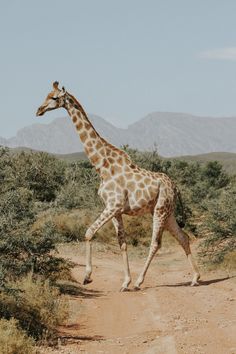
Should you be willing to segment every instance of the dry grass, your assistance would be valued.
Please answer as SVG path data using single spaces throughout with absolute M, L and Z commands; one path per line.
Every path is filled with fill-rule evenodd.
M 67 305 L 65 299 L 59 295 L 59 292 L 57 288 L 51 286 L 48 281 L 43 281 L 39 280 L 33 281 L 31 275 L 29 275 L 21 281 L 16 283 L 16 287 L 22 291 L 22 295 L 24 303 L 37 314 L 38 320 L 40 324 L 44 329 L 45 333 L 42 335 L 45 337 L 50 336 L 55 330 L 57 325 L 61 324 L 67 317 L 68 313 Z
M 54 339 L 59 324 L 63 323 L 67 317 L 68 313 L 67 303 L 64 297 L 60 295 L 58 289 L 50 285 L 48 281 L 44 281 L 39 279 L 34 279 L 30 274 L 27 277 L 13 284 L 9 284 L 12 289 L 16 289 L 14 293 L 0 293 L 0 309 L 2 317 L 9 319 L 13 316 L 19 323 L 22 329 L 26 331 L 28 335 L 38 340 Z
M 236 251 L 234 250 L 226 254 L 225 258 L 224 256 L 224 262 L 223 260 L 222 266 L 227 272 L 230 276 L 233 272 L 235 275 L 236 265 Z
M 26 332 L 19 328 L 18 320 L 17 322 L 14 318 L 10 319 L 11 320 L 1 319 L 0 322 L 0 354 L 32 354 L 36 352 L 34 345 L 35 343 L 33 339 L 27 336 Z
M 33 229 L 43 228 L 46 223 L 51 222 L 54 224 L 56 231 L 61 237 L 62 242 L 66 240 L 69 241 L 84 241 L 84 237 L 86 230 L 96 219 L 101 212 L 98 210 L 85 210 L 75 209 L 70 211 L 57 213 L 53 214 L 47 213 L 40 217 L 33 226 Z M 152 231 L 152 216 L 148 214 L 141 216 L 123 216 L 124 226 L 126 234 L 127 243 L 139 249 L 141 247 L 145 248 L 150 246 Z M 117 239 L 112 221 L 110 221 L 101 228 L 93 238 L 101 244 L 115 246 L 117 245 Z M 164 232 L 163 239 L 162 248 L 165 249 L 171 248 L 172 244 L 176 244 L 176 240 L 167 232 Z

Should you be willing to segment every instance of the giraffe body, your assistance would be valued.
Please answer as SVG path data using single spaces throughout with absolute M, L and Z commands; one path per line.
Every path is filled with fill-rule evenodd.
M 91 254 L 91 240 L 94 235 L 105 223 L 111 219 L 114 225 L 121 250 L 123 258 L 124 268 L 124 281 L 121 288 L 122 291 L 127 290 L 131 280 L 122 214 L 133 215 L 142 215 L 150 212 L 153 216 L 153 230 L 150 249 L 145 265 L 135 284 L 135 288 L 139 289 L 144 280 L 145 275 L 152 260 L 157 251 L 161 246 L 161 240 L 164 229 L 169 230 L 171 234 L 175 237 L 183 248 L 188 258 L 194 274 L 192 285 L 196 285 L 200 275 L 196 265 L 193 260 L 191 254 L 188 235 L 178 226 L 174 216 L 175 205 L 177 194 L 177 189 L 174 183 L 166 174 L 148 171 L 139 167 L 133 163 L 127 154 L 109 143 L 99 135 L 89 120 L 83 108 L 77 100 L 63 88 L 60 90 L 56 81 L 53 85 L 53 91 L 49 93 L 44 103 L 39 108 L 37 112 L 38 117 L 42 115 L 47 111 L 63 107 L 67 110 L 84 146 L 84 150 L 90 161 L 96 169 L 100 176 L 101 182 L 98 193 L 105 205 L 105 208 L 99 217 L 88 229 L 85 236 L 86 242 L 86 272 L 84 282 L 86 284 L 91 282 L 92 265 Z

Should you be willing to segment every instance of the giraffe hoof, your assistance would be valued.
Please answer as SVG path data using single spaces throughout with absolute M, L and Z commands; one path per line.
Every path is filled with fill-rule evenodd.
M 90 279 L 85 278 L 83 282 L 83 285 L 86 285 L 92 282 L 92 280 Z
M 140 291 L 142 289 L 138 286 L 134 286 L 134 291 Z
M 120 292 L 127 292 L 131 290 L 127 287 L 121 287 Z
M 192 281 L 191 286 L 190 284 L 191 287 L 195 286 L 199 286 L 200 285 L 198 281 Z

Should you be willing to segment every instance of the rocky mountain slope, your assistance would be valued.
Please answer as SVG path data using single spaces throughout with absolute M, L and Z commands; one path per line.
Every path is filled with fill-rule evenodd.
M 90 119 L 97 130 L 104 138 L 118 147 L 127 143 L 130 147 L 142 150 L 152 150 L 156 146 L 159 153 L 163 156 L 195 155 L 215 151 L 236 152 L 236 117 L 224 118 L 201 117 L 180 113 L 154 112 L 124 129 L 118 128 L 114 126 L 102 118 L 95 115 L 90 115 Z M 34 149 L 60 154 L 66 154 L 84 150 L 72 123 L 68 117 L 55 119 L 52 123 L 35 123 L 18 131 L 16 136 L 8 139 L 0 138 L 0 145 L 12 147 L 17 147 L 22 146 Z

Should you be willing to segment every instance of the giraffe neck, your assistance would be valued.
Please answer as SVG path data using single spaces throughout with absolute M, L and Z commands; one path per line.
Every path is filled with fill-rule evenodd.
M 100 136 L 91 123 L 88 118 L 83 108 L 77 100 L 71 95 L 67 93 L 66 105 L 65 106 L 80 137 L 80 139 L 84 147 L 84 150 L 87 156 L 91 163 L 96 169 L 100 174 L 102 178 L 104 169 L 108 169 L 112 167 L 112 163 L 117 159 L 122 159 L 122 161 L 129 163 L 131 162 L 127 154 L 123 151 L 113 146 Z
M 66 108 L 79 135 L 84 148 L 84 150 L 88 158 L 94 167 L 98 170 L 102 167 L 104 156 L 105 158 L 105 152 L 104 145 L 102 139 L 89 120 L 84 110 L 77 100 L 71 95 L 67 94 L 68 97 L 67 100 Z

